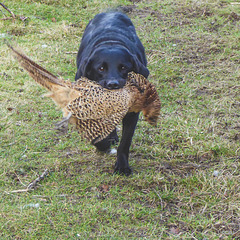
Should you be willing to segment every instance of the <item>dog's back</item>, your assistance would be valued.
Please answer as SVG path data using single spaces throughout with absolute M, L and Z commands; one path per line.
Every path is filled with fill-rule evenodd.
M 129 50 L 132 54 L 137 55 L 141 63 L 145 66 L 147 65 L 147 61 L 145 55 L 145 51 L 143 46 L 136 33 L 135 28 L 130 19 L 124 14 L 120 12 L 107 12 L 98 14 L 90 21 L 85 30 L 82 39 L 80 47 L 78 52 L 77 59 L 77 69 L 82 64 L 82 60 L 87 56 L 90 56 L 93 51 L 98 47 L 104 45 L 119 45 L 123 46 Z

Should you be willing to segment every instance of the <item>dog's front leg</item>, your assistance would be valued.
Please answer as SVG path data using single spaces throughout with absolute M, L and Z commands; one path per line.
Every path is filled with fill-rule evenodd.
M 117 143 L 118 143 L 119 140 L 118 137 L 116 129 L 114 129 L 112 133 L 109 134 L 109 136 L 99 142 L 95 143 L 93 143 L 95 141 L 92 141 L 92 143 L 97 149 L 97 150 L 101 152 L 110 153 L 111 147 L 111 145 L 113 145 Z
M 123 120 L 123 125 L 122 136 L 117 152 L 117 161 L 115 167 L 115 172 L 122 174 L 125 174 L 126 176 L 130 175 L 132 171 L 130 167 L 129 166 L 128 160 L 129 154 L 129 150 L 132 140 L 132 139 L 136 126 L 139 117 L 139 113 L 137 113 L 131 112 L 126 115 Z

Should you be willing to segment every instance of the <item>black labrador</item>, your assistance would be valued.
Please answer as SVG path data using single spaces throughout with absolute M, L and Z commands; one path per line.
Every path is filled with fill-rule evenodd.
M 109 89 L 116 89 L 121 88 L 125 85 L 127 76 L 129 72 L 133 71 L 142 75 L 147 78 L 149 74 L 147 67 L 147 62 L 144 48 L 137 35 L 133 24 L 129 18 L 124 14 L 120 12 L 109 12 L 96 15 L 95 18 L 90 21 L 84 32 L 77 57 L 77 72 L 75 77 L 75 81 L 82 76 L 98 82 L 102 87 Z M 115 172 L 119 172 L 120 174 L 131 175 L 131 170 L 128 162 L 129 150 L 138 119 L 140 113 L 133 113 L 133 112 L 126 115 L 123 120 L 122 138 L 117 151 L 117 161 L 115 167 Z M 112 140 L 118 141 L 116 130 L 114 130 L 108 137 L 95 145 L 98 150 L 106 152 L 110 149 Z

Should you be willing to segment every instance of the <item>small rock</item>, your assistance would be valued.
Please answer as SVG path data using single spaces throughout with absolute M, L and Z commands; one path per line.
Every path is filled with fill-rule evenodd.
M 0 33 L 0 38 L 4 38 L 8 35 L 6 33 Z
M 219 171 L 218 170 L 214 170 L 213 172 L 213 176 L 216 177 L 219 175 Z
M 19 120 L 17 123 L 16 121 L 16 126 L 21 126 L 21 122 Z
M 176 235 L 177 235 L 181 232 L 180 231 L 178 227 L 171 227 L 170 229 L 170 233 Z
M 34 204 L 30 203 L 31 204 L 24 205 L 23 208 L 29 207 L 38 208 L 40 207 L 40 204 L 38 203 Z

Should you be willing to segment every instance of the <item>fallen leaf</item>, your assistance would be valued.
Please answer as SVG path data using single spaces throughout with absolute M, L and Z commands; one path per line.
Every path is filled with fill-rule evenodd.
M 104 192 L 108 192 L 109 190 L 109 185 L 107 185 L 103 184 L 101 187 L 101 191 Z
M 176 235 L 180 233 L 180 231 L 178 227 L 171 227 L 170 229 L 170 233 Z

